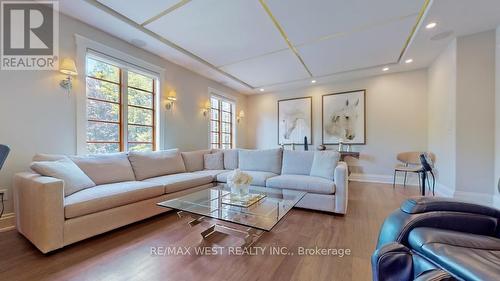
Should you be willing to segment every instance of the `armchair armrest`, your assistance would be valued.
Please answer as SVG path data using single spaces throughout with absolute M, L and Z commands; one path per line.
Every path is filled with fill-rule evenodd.
M 470 203 L 466 203 L 443 198 L 416 198 L 414 199 L 409 199 L 402 204 L 400 209 L 395 211 L 386 218 L 381 228 L 378 240 L 377 249 L 390 242 L 398 242 L 407 245 L 407 238 L 412 229 L 419 227 L 430 227 L 490 236 L 497 236 L 499 229 L 500 212 L 495 209 Z
M 335 192 L 335 212 L 341 214 L 345 214 L 347 210 L 348 198 L 348 167 L 346 162 L 339 161 L 334 171 L 334 180 L 336 189 Z
M 32 173 L 19 173 L 14 176 L 13 183 L 17 230 L 27 238 L 44 253 L 63 247 L 64 209 L 64 184 L 62 180 L 49 177 L 44 177 L 38 174 Z
M 371 258 L 373 278 L 374 281 L 383 281 L 387 280 L 396 281 L 408 281 L 413 280 L 413 263 L 411 251 L 406 247 L 398 243 L 390 243 L 375 251 Z

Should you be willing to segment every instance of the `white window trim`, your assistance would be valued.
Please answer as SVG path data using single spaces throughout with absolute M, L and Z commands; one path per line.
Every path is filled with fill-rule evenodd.
M 162 96 L 163 92 L 161 88 L 165 85 L 165 69 L 161 67 L 147 62 L 129 55 L 128 54 L 92 40 L 75 33 L 75 38 L 77 50 L 76 62 L 78 73 L 76 78 L 77 82 L 71 94 L 76 96 L 76 150 L 77 154 L 87 154 L 86 141 L 87 126 L 86 89 L 86 57 L 88 53 L 100 59 L 109 60 L 109 62 L 115 65 L 138 70 L 146 75 L 158 77 L 157 86 L 157 97 L 155 100 L 155 107 L 156 133 L 155 137 L 156 141 L 156 150 L 164 148 L 165 121 L 165 109 L 161 106 Z
M 233 148 L 237 148 L 237 137 L 238 133 L 236 120 L 237 116 L 237 103 L 234 97 L 216 89 L 209 87 L 208 90 L 208 95 L 209 101 L 212 96 L 225 101 L 231 103 L 234 111 L 232 115 L 232 132 L 233 130 L 232 138 Z M 212 149 L 211 148 L 211 127 L 210 116 L 211 112 L 209 110 L 208 127 L 208 148 Z

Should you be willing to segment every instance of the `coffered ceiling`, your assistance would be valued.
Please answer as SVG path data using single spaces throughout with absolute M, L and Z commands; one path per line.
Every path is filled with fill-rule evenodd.
M 421 31 L 420 26 L 435 7 L 438 11 L 451 4 L 468 0 L 306 0 L 148 0 L 134 1 L 112 0 L 75 0 L 61 2 L 61 11 L 128 41 L 145 43 L 141 47 L 174 62 L 244 93 L 258 93 L 261 88 L 270 91 L 292 87 L 308 85 L 311 81 L 328 82 L 343 77 L 372 75 L 382 67 L 393 66 L 398 70 Z M 499 0 L 480 0 L 498 6 Z M 422 67 L 429 59 L 425 62 L 420 62 L 409 68 Z M 422 47 L 414 52 L 422 52 Z

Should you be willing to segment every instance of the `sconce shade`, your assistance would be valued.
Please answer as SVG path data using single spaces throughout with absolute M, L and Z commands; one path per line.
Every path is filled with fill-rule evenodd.
M 64 58 L 60 64 L 59 70 L 60 72 L 65 74 L 74 76 L 78 74 L 74 60 L 73 60 L 69 58 Z
M 168 95 L 167 100 L 171 101 L 175 101 L 178 99 L 174 96 L 169 96 Z
M 245 113 L 242 109 L 239 113 L 239 118 L 244 118 L 245 117 Z

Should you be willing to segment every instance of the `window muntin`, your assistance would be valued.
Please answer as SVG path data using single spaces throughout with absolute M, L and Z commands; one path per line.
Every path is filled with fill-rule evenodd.
M 110 153 L 114 152 L 136 150 L 145 151 L 156 150 L 155 136 L 156 132 L 155 103 L 157 83 L 155 78 L 113 64 L 92 56 L 87 56 L 86 64 L 87 122 L 87 132 L 86 136 L 87 152 L 91 154 Z
M 218 149 L 230 149 L 234 147 L 234 105 L 232 102 L 213 96 L 212 96 L 210 100 L 211 107 L 210 112 L 210 138 L 211 148 Z

